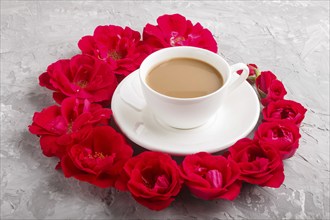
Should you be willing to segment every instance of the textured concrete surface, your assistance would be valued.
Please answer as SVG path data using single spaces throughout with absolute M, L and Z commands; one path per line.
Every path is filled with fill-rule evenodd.
M 329 1 L 288 1 L 264 2 L 244 1 L 227 2 L 221 1 L 128 1 L 5 1 L 1 0 L 1 203 L 1 219 L 281 219 L 329 219 L 329 27 Z M 91 34 L 97 25 L 112 24 L 129 26 L 140 32 L 147 22 L 154 24 L 157 17 L 166 13 L 181 13 L 194 22 L 199 22 L 213 32 L 219 44 L 219 52 L 233 64 L 237 62 L 256 63 L 264 70 L 271 70 L 282 80 L 288 91 L 288 98 L 302 103 L 308 110 L 301 129 L 300 147 L 294 157 L 284 162 L 286 178 L 283 185 L 278 189 L 244 186 L 240 195 L 235 201 L 204 201 L 194 198 L 184 190 L 169 208 L 161 212 L 151 211 L 137 204 L 128 194 L 109 189 L 100 189 L 73 179 L 66 179 L 61 172 L 53 170 L 57 160 L 44 157 L 40 150 L 37 137 L 30 135 L 27 130 L 34 112 L 52 104 L 51 92 L 38 86 L 38 77 L 49 64 L 61 58 L 68 58 L 79 52 L 77 42 L 84 35 Z

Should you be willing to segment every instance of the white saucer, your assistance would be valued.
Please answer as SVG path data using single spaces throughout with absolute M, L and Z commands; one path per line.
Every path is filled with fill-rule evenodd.
M 258 98 L 253 88 L 248 82 L 244 82 L 242 85 L 229 95 L 215 117 L 203 126 L 194 129 L 186 130 L 176 129 L 165 125 L 156 120 L 148 108 L 144 103 L 138 75 L 138 69 L 124 79 L 117 87 L 112 99 L 112 108 L 114 119 L 121 130 L 127 137 L 138 145 L 142 147 L 150 150 L 168 153 L 174 155 L 187 155 L 203 151 L 212 153 L 227 149 L 238 140 L 248 135 L 254 128 L 258 120 L 260 112 L 260 107 Z M 133 107 L 130 102 L 135 102 Z M 139 99 L 135 99 L 138 95 Z

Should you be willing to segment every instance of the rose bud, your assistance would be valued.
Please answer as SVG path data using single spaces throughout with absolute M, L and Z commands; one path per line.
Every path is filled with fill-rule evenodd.
M 229 149 L 229 153 L 228 159 L 237 162 L 241 172 L 239 179 L 252 184 L 256 184 L 261 186 L 276 187 L 274 188 L 280 187 L 284 180 L 284 173 L 283 164 L 279 154 L 277 150 L 270 146 L 266 145 L 260 145 L 258 141 L 245 138 L 238 141 L 232 146 Z
M 261 98 L 265 98 L 268 93 L 268 90 L 273 80 L 275 80 L 278 78 L 270 71 L 262 71 L 258 77 L 256 79 L 256 87 L 258 91 L 261 95 Z
M 275 81 L 272 81 L 270 86 L 268 90 L 267 96 L 265 98 L 261 99 L 261 102 L 263 106 L 267 106 L 270 103 L 274 101 L 281 100 L 282 100 L 287 93 L 284 86 L 282 82 L 278 80 L 273 80 Z
M 279 101 L 272 102 L 267 105 L 262 111 L 263 116 L 263 120 L 266 121 L 271 122 L 269 121 L 279 122 L 283 121 L 283 120 L 292 122 L 299 126 L 304 118 L 307 110 L 301 104 L 291 100 L 277 100 Z
M 197 197 L 207 200 L 211 200 L 221 198 L 229 200 L 234 200 L 238 195 L 240 191 L 242 182 L 238 179 L 240 175 L 240 170 L 238 165 L 233 161 L 228 161 L 225 157 L 221 156 L 214 156 L 210 154 L 205 152 L 201 152 L 193 155 L 186 156 L 181 166 L 181 174 L 185 181 L 185 183 L 193 194 Z
M 256 87 L 260 97 L 262 105 L 267 106 L 270 102 L 280 100 L 282 100 L 287 93 L 283 84 L 281 81 L 277 80 L 276 76 L 271 72 L 269 71 L 263 71 L 256 79 Z
M 265 122 L 260 125 L 255 133 L 254 139 L 258 141 L 261 145 L 265 145 L 270 146 L 277 150 L 281 156 L 282 159 L 286 159 L 292 157 L 296 151 L 299 145 L 299 139 L 301 136 L 299 132 L 299 128 L 294 123 L 287 121 L 280 122 Z
M 247 80 L 250 84 L 254 84 L 256 79 L 260 74 L 260 72 L 257 66 L 258 65 L 252 64 L 247 64 L 247 65 L 249 69 L 249 74 Z M 238 74 L 240 75 L 243 71 L 244 70 L 238 70 L 237 73 Z
M 161 210 L 169 206 L 174 199 L 174 198 L 180 191 L 183 181 L 180 175 L 177 163 L 167 154 L 156 152 L 152 152 L 146 151 L 130 159 L 125 165 L 121 176 L 116 183 L 115 187 L 120 190 L 128 190 L 137 202 L 153 210 Z

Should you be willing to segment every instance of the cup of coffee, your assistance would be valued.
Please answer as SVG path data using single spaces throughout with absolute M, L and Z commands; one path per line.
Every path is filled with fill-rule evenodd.
M 142 91 L 147 105 L 158 120 L 172 127 L 180 129 L 190 129 L 198 127 L 209 121 L 217 112 L 228 94 L 233 91 L 247 79 L 249 70 L 245 64 L 239 63 L 231 66 L 220 56 L 210 51 L 195 47 L 181 46 L 162 49 L 151 54 L 143 61 L 140 67 L 139 75 Z M 243 70 L 241 75 L 236 74 L 236 70 Z

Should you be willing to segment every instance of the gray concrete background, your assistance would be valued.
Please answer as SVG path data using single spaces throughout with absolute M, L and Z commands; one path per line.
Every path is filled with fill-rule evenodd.
M 1 204 L 1 219 L 281 219 L 329 219 L 329 27 L 329 1 L 259 1 L 237 1 L 233 2 L 217 1 L 29 1 L 1 1 Z M 94 29 L 98 25 L 112 24 L 130 27 L 141 32 L 146 23 L 156 24 L 156 17 L 166 13 L 181 13 L 194 23 L 199 22 L 214 34 L 219 46 L 219 52 L 232 64 L 239 62 L 256 63 L 263 70 L 272 70 L 284 84 L 288 92 L 287 98 L 301 102 L 308 110 L 306 117 L 302 124 L 300 146 L 296 154 L 285 162 L 285 181 L 279 189 L 263 188 L 256 186 L 244 186 L 240 195 L 235 201 L 205 201 L 194 198 L 185 189 L 170 207 L 161 212 L 151 211 L 136 203 L 129 194 L 110 189 L 100 189 L 74 179 L 66 179 L 61 172 L 53 170 L 58 161 L 43 156 L 39 147 L 38 138 L 29 134 L 27 130 L 34 112 L 54 103 L 51 97 L 51 92 L 38 86 L 38 76 L 46 69 L 49 64 L 61 58 L 69 58 L 79 52 L 77 42 L 82 36 L 92 34 Z

